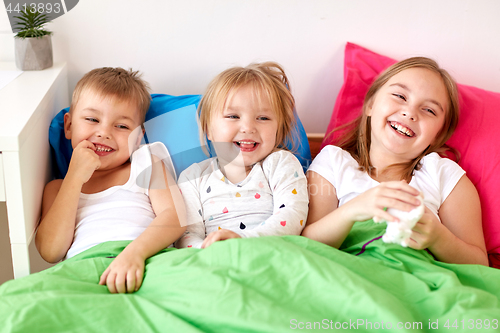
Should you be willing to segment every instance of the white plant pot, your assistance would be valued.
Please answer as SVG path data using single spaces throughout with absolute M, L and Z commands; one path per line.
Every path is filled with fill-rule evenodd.
M 15 58 L 17 67 L 22 70 L 42 70 L 53 66 L 53 56 L 51 38 L 50 34 L 40 38 L 15 38 Z

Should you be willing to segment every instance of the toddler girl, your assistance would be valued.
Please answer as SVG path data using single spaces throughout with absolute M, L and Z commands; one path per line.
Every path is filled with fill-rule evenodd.
M 187 205 L 187 231 L 177 243 L 177 247 L 207 247 L 214 242 L 231 238 L 254 237 L 269 235 L 300 235 L 307 216 L 308 198 L 305 176 L 300 163 L 294 155 L 283 148 L 295 124 L 294 115 L 294 100 L 290 92 L 288 80 L 282 68 L 276 62 L 256 63 L 244 68 L 235 67 L 222 72 L 210 84 L 199 105 L 200 126 L 202 138 L 208 138 L 217 156 L 193 165 L 181 173 L 178 184 Z

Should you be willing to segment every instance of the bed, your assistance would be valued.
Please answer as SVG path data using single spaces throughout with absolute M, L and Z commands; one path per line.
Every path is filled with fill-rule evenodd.
M 147 260 L 143 285 L 138 292 L 131 294 L 110 294 L 105 286 L 98 285 L 99 277 L 112 260 L 129 242 L 123 241 L 102 243 L 47 270 L 0 285 L 0 332 L 165 332 L 281 332 L 297 330 L 354 330 L 369 332 L 381 329 L 392 331 L 418 332 L 429 331 L 499 331 L 500 309 L 500 271 L 493 267 L 439 263 L 427 252 L 384 243 L 379 238 L 384 232 L 385 225 L 368 222 L 355 226 L 339 250 L 300 236 L 268 237 L 220 241 L 205 249 L 166 249 Z M 354 95 L 350 90 L 370 80 L 393 60 L 349 43 L 346 48 L 345 81 L 333 112 L 331 126 L 358 111 Z M 498 253 L 495 217 L 500 216 L 490 206 L 498 199 L 486 197 L 491 185 L 499 185 L 494 178 L 495 160 L 481 159 L 481 171 L 474 170 L 475 164 L 467 164 L 469 151 L 462 149 L 464 166 L 478 188 L 483 202 L 483 216 L 486 238 L 491 265 L 495 266 Z M 485 94 L 494 101 L 500 102 L 498 94 L 460 87 L 464 98 L 469 98 L 468 93 Z M 477 135 L 467 141 L 467 147 L 473 147 Z M 470 130 L 471 124 L 465 110 L 466 129 Z M 482 114 L 486 127 L 492 120 Z M 463 132 L 459 132 L 460 137 L 451 140 L 464 139 Z M 183 164 L 189 157 L 183 156 Z

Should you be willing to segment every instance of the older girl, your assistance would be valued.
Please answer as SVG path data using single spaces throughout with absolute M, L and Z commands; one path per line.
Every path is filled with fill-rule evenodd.
M 420 205 L 417 195 L 422 191 L 425 207 L 425 214 L 413 229 L 409 247 L 416 249 L 428 249 L 438 260 L 450 263 L 465 263 L 488 264 L 482 231 L 480 205 L 477 191 L 460 166 L 454 162 L 437 154 L 449 148 L 444 144 L 452 134 L 458 122 L 458 95 L 456 85 L 448 73 L 428 58 L 414 57 L 397 63 L 380 75 L 372 85 L 365 97 L 363 111 L 352 130 L 345 135 L 338 146 L 326 146 L 313 162 L 308 172 L 310 195 L 310 211 L 303 235 L 338 248 L 344 241 L 355 224 L 372 218 L 398 221 L 385 210 L 391 208 L 408 211 Z

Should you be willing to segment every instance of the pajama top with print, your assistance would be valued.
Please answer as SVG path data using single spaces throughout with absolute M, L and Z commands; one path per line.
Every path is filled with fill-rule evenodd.
M 179 177 L 178 186 L 183 195 L 187 211 L 187 231 L 176 243 L 176 247 L 201 247 L 202 242 L 209 233 L 222 229 L 227 229 L 239 234 L 242 238 L 276 235 L 300 235 L 306 221 L 308 210 L 307 182 L 301 165 L 295 156 L 288 151 L 280 150 L 271 154 L 262 161 L 256 163 L 243 181 L 237 184 L 233 184 L 225 177 L 221 171 L 216 157 L 192 165 L 182 172 Z

